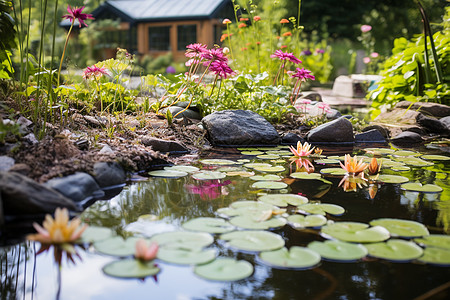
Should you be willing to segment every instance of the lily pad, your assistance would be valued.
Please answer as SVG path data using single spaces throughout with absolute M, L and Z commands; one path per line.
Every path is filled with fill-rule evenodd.
M 420 167 L 430 166 L 434 164 L 433 163 L 429 161 L 424 160 L 420 158 L 412 157 L 399 157 L 395 158 L 395 161 L 404 163 L 405 164 L 409 166 Z
M 263 151 L 253 150 L 249 150 L 251 151 L 241 151 L 242 156 L 243 155 L 246 155 L 253 156 L 265 154 L 264 153 Z
M 388 260 L 404 262 L 419 258 L 423 255 L 423 249 L 413 242 L 397 239 L 391 239 L 386 242 L 374 243 L 365 245 L 368 250 L 369 255 L 375 257 Z
M 298 205 L 298 210 L 309 214 L 313 214 L 326 215 L 326 213 L 337 216 L 342 215 L 345 211 L 345 209 L 339 205 L 322 203 L 306 203 L 308 204 L 303 204 L 299 206 Z
M 251 179 L 255 181 L 278 181 L 282 179 L 282 177 L 278 175 L 272 174 L 268 174 L 264 175 L 257 175 L 249 177 Z
M 318 264 L 321 259 L 320 255 L 316 252 L 310 249 L 304 247 L 293 246 L 289 250 L 284 247 L 280 249 L 273 251 L 269 251 L 261 252 L 259 256 L 262 262 L 274 268 L 287 269 L 306 269 L 311 268 Z
M 235 166 L 225 166 L 223 167 L 217 168 L 216 171 L 223 172 L 235 172 L 244 171 L 244 167 L 243 169 L 240 165 L 239 167 Z
M 324 226 L 321 230 L 322 233 L 343 241 L 357 243 L 371 243 L 380 242 L 386 240 L 390 237 L 389 231 L 383 227 L 379 226 L 369 227 L 369 225 L 364 223 L 354 222 L 338 222 Z
M 170 263 L 184 265 L 194 265 L 207 263 L 212 261 L 216 258 L 216 254 L 217 254 L 215 249 L 208 249 L 204 250 L 198 249 L 182 249 L 178 248 L 178 249 L 165 248 L 164 247 L 159 249 L 157 254 L 157 258 L 163 261 Z
M 384 154 L 391 154 L 395 152 L 395 150 L 394 149 L 384 148 L 365 148 L 364 151 L 375 154 L 379 155 Z
M 422 159 L 431 160 L 441 160 L 443 161 L 450 160 L 450 157 L 441 155 L 422 155 L 421 157 Z
M 412 169 L 411 168 L 407 166 L 401 165 L 395 165 L 391 167 L 391 170 L 400 172 L 404 171 L 408 171 Z
M 284 226 L 287 222 L 285 218 L 279 217 L 272 217 L 267 220 L 261 220 L 261 221 L 256 218 L 252 218 L 251 216 L 245 215 L 240 215 L 230 219 L 230 223 L 235 226 L 245 229 L 266 230 L 266 229 L 279 228 Z
M 436 248 L 432 247 L 428 247 L 424 249 L 424 251 L 423 256 L 418 259 L 420 262 L 437 265 L 442 266 L 450 266 L 450 250 L 448 249 Z
M 347 171 L 342 168 L 324 168 L 320 170 L 320 173 L 327 175 L 331 175 L 342 176 L 348 173 L 347 172 Z
M 305 216 L 301 215 L 290 215 L 287 219 L 287 220 L 292 227 L 297 228 L 303 228 L 310 227 L 315 228 L 320 227 L 326 224 L 327 222 L 327 218 L 322 215 L 309 215 Z
M 308 200 L 306 197 L 294 194 L 269 194 L 259 197 L 258 200 L 260 201 L 271 204 L 276 206 L 285 207 L 289 205 L 297 206 L 308 202 Z
M 255 166 L 254 169 L 261 172 L 274 173 L 281 172 L 285 171 L 285 167 L 281 166 Z
M 236 201 L 230 204 L 230 207 L 236 209 L 251 209 L 264 210 L 270 210 L 274 208 L 274 206 L 269 204 L 258 201 L 242 200 L 244 201 Z
M 398 156 L 402 157 L 406 156 L 410 156 L 417 157 L 415 156 L 420 156 L 423 154 L 414 151 L 404 150 L 398 150 L 391 154 L 395 155 L 393 156 Z
M 132 255 L 135 253 L 135 245 L 139 238 L 131 237 L 125 240 L 121 236 L 117 236 L 98 241 L 93 244 L 96 251 L 105 254 L 115 256 L 124 257 Z
M 202 164 L 211 165 L 231 165 L 238 164 L 240 163 L 231 160 L 223 159 L 203 159 L 198 161 L 202 163 Z
M 154 177 L 175 178 L 178 178 L 183 177 L 188 175 L 188 173 L 183 171 L 171 170 L 155 170 L 157 171 L 152 171 L 148 172 L 148 174 Z
M 266 189 L 277 190 L 285 188 L 289 186 L 287 184 L 283 182 L 271 181 L 258 181 L 254 183 L 253 183 L 251 187 L 253 188 L 262 189 Z
M 298 179 L 306 179 L 317 180 L 321 180 L 322 178 L 321 174 L 317 173 L 298 172 L 297 172 L 295 172 L 290 174 L 290 177 Z
M 223 233 L 232 231 L 236 228 L 223 219 L 216 218 L 202 217 L 192 219 L 184 223 L 182 227 L 187 230 L 198 231 L 212 233 Z
M 281 156 L 291 156 L 292 154 L 292 152 L 285 150 L 271 150 L 273 151 L 268 151 L 265 153 L 269 154 L 273 154 Z
M 334 159 L 320 159 L 313 161 L 318 164 L 339 164 L 340 160 Z
M 86 228 L 81 237 L 81 242 L 86 243 L 95 243 L 93 242 L 104 240 L 113 236 L 114 232 L 109 228 L 97 226 L 90 226 Z
M 409 180 L 407 177 L 396 175 L 380 174 L 382 175 L 379 175 L 377 180 L 380 182 L 397 184 L 402 183 L 408 182 Z
M 372 220 L 369 225 L 376 226 L 382 226 L 388 230 L 392 236 L 396 236 L 403 237 L 407 238 L 418 237 L 429 235 L 428 229 L 422 224 L 418 222 L 407 220 L 391 218 L 379 218 L 381 219 Z
M 411 183 L 406 183 L 401 185 L 401 188 L 408 191 L 412 191 L 428 193 L 438 193 L 443 191 L 443 189 L 439 186 L 432 184 L 428 184 L 422 185 L 421 183 L 417 183 L 409 182 Z
M 433 234 L 431 235 L 425 236 L 422 238 L 418 238 L 414 239 L 415 242 L 421 245 L 428 247 L 433 247 L 445 249 L 450 250 L 450 235 L 447 235 Z
M 252 168 L 259 167 L 271 167 L 272 165 L 268 163 L 248 163 L 244 164 L 244 167 L 250 168 L 254 169 Z
M 249 177 L 254 176 L 255 174 L 254 172 L 244 171 L 230 171 L 232 172 L 227 172 L 226 175 L 232 177 L 232 176 Z
M 174 165 L 176 166 L 165 167 L 164 170 L 172 170 L 185 172 L 190 173 L 196 172 L 200 170 L 198 167 L 187 165 Z
M 220 237 L 221 240 L 227 241 L 229 246 L 236 249 L 246 251 L 256 252 L 263 251 L 269 251 L 279 249 L 283 247 L 285 243 L 282 237 L 274 233 L 266 231 L 236 231 L 228 233 L 222 234 Z
M 253 273 L 253 266 L 249 262 L 242 260 L 236 260 L 232 258 L 221 257 L 210 263 L 194 267 L 194 273 L 199 276 L 205 279 L 217 281 L 235 281 L 247 278 Z
M 222 179 L 226 177 L 226 174 L 221 172 L 215 171 L 202 171 L 192 175 L 193 178 L 199 180 L 211 180 Z
M 206 247 L 210 245 L 215 241 L 212 235 L 208 233 L 200 232 L 178 231 L 173 232 L 167 232 L 158 234 L 151 237 L 150 241 L 158 244 L 160 248 L 181 249 L 200 249 Z
M 113 277 L 122 278 L 143 278 L 155 275 L 161 271 L 152 261 L 146 262 L 141 262 L 140 260 L 132 259 L 123 259 L 121 260 L 114 261 L 104 266 L 102 270 L 105 274 Z
M 338 261 L 355 261 L 360 259 L 366 256 L 368 252 L 367 248 L 360 244 L 349 243 L 336 240 L 327 240 L 323 242 L 315 241 L 309 243 L 307 247 L 319 253 L 324 259 Z
M 262 159 L 278 159 L 280 156 L 276 154 L 263 154 L 261 155 L 257 155 L 257 158 Z

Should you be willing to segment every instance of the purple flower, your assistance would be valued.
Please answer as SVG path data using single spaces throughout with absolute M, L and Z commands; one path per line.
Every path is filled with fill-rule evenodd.
M 176 72 L 175 68 L 172 66 L 168 66 L 166 69 L 166 73 L 171 74 L 175 74 Z
M 195 57 L 199 57 L 204 53 L 208 51 L 206 45 L 199 43 L 196 43 L 186 46 L 187 50 L 186 51 L 185 56 L 191 58 Z
M 234 73 L 233 71 L 228 65 L 226 61 L 222 61 L 216 60 L 218 61 L 213 61 L 210 65 L 209 70 L 214 73 L 214 74 L 223 78 L 227 78 L 229 74 L 230 75 Z
M 281 60 L 288 60 L 293 63 L 296 64 L 298 64 L 303 63 L 291 53 L 284 52 L 281 50 L 277 50 L 269 57 L 274 58 L 278 58 Z
M 316 49 L 316 53 L 322 54 L 326 52 L 325 51 L 324 49 Z
M 304 50 L 300 53 L 303 55 L 307 56 L 312 55 L 312 52 L 308 49 Z
M 85 7 L 85 6 L 78 8 L 80 7 L 72 7 L 69 5 L 68 4 L 67 10 L 69 14 L 64 15 L 61 17 L 69 20 L 73 23 L 75 19 L 77 19 L 79 23 L 79 26 L 81 29 L 82 25 L 83 25 L 87 27 L 88 26 L 84 21 L 84 20 L 89 19 L 94 19 L 91 14 L 86 14 L 82 13 L 82 11 Z
M 315 80 L 315 77 L 309 73 L 311 73 L 312 72 L 308 70 L 303 68 L 302 69 L 298 68 L 296 68 L 296 72 L 295 73 L 291 75 L 291 77 L 296 78 L 300 79 L 298 80 L 306 81 L 306 79 L 310 79 Z

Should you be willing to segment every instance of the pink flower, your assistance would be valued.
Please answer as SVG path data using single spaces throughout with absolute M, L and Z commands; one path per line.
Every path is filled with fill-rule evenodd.
M 143 239 L 139 239 L 136 243 L 135 248 L 136 246 L 135 257 L 135 258 L 140 260 L 143 261 L 148 261 L 152 260 L 156 258 L 159 247 L 157 243 L 152 243 L 148 246 L 146 241 Z
M 206 60 L 209 61 L 223 61 L 227 62 L 228 61 L 227 57 L 224 56 L 224 52 L 222 48 L 212 48 L 214 49 L 207 50 L 201 54 L 201 57 Z M 207 62 L 206 65 L 208 64 Z
M 370 63 L 371 60 L 370 57 L 364 57 L 363 60 L 364 63 L 366 64 Z
M 186 46 L 187 50 L 186 51 L 185 56 L 190 58 L 197 57 L 201 56 L 201 54 L 208 51 L 206 45 L 199 43 L 195 43 Z
M 309 144 L 306 142 L 302 145 L 300 141 L 297 143 L 297 147 L 295 148 L 292 146 L 289 147 L 290 151 L 297 157 L 306 157 L 310 155 L 313 152 L 314 148 L 314 146 L 311 150 L 311 144 Z
M 310 75 L 311 71 L 308 70 L 303 68 L 302 69 L 298 68 L 296 68 L 296 72 L 295 73 L 291 75 L 291 77 L 296 78 L 300 79 L 298 80 L 306 81 L 306 79 L 310 79 L 315 80 L 315 77 L 312 75 Z
M 79 25 L 80 29 L 83 25 L 87 27 L 88 26 L 84 21 L 84 20 L 89 19 L 94 19 L 94 17 L 90 14 L 86 14 L 82 13 L 82 11 L 85 7 L 85 6 L 78 8 L 80 7 L 72 7 L 68 4 L 67 10 L 69 14 L 63 15 L 62 18 L 67 19 L 73 22 L 77 19 L 79 23 Z
M 261 17 L 259 16 L 255 16 L 254 15 L 253 20 L 256 22 L 261 20 Z
M 217 61 L 213 61 L 210 65 L 209 70 L 216 75 L 221 77 L 223 78 L 227 78 L 229 74 L 230 75 L 234 73 L 232 69 L 228 66 L 227 62 L 225 61 L 215 60 Z
M 321 102 L 321 104 L 320 102 L 317 106 L 318 108 L 324 110 L 322 111 L 326 112 L 330 111 L 330 107 L 329 104 Z
M 308 99 L 300 99 L 298 102 L 302 104 L 307 104 L 305 105 L 310 104 L 311 104 L 312 101 Z
M 364 33 L 368 32 L 372 30 L 372 26 L 368 25 L 362 25 L 361 28 L 360 28 L 363 33 Z
M 225 18 L 227 19 L 224 19 L 222 23 L 224 24 L 228 24 L 232 23 L 229 19 Z
M 375 52 L 373 52 L 369 55 L 374 58 L 375 58 L 379 57 L 379 53 Z
M 284 52 L 281 50 L 277 50 L 273 53 L 275 54 L 270 55 L 271 58 L 277 58 L 281 60 L 288 60 L 293 63 L 296 64 L 298 64 L 303 63 L 291 53 Z
M 106 68 L 104 67 L 99 68 L 98 66 L 94 65 L 90 67 L 87 67 L 83 72 L 83 73 L 82 77 L 85 79 L 89 79 L 93 77 L 98 78 L 104 75 L 108 75 Z

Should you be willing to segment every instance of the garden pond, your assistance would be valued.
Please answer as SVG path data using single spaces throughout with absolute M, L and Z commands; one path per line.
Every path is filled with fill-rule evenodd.
M 89 226 L 82 236 L 83 242 L 72 249 L 41 248 L 39 242 L 23 242 L 1 247 L 1 299 L 208 299 L 414 299 L 426 299 L 450 294 L 450 262 L 450 155 L 427 148 L 412 150 L 374 148 L 370 149 L 327 149 L 320 155 L 294 161 L 288 148 L 281 146 L 276 148 L 218 149 L 186 167 L 175 166 L 150 173 L 150 177 L 137 176 L 112 199 L 96 201 L 84 210 L 80 217 Z M 338 163 L 344 160 L 343 154 L 352 152 L 368 162 L 374 154 L 382 164 L 380 174 L 364 178 L 347 176 Z M 145 237 L 159 244 L 158 256 L 154 261 L 143 263 L 133 259 L 137 237 Z M 77 251 L 70 256 L 65 250 Z

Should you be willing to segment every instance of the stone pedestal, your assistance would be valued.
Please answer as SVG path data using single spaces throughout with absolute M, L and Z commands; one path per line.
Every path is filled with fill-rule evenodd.
M 347 76 L 343 75 L 336 78 L 334 82 L 332 91 L 334 95 L 355 98 L 363 98 L 365 97 L 369 87 L 374 83 L 378 81 L 381 77 L 377 75 L 372 75 L 352 74 L 354 75 Z

